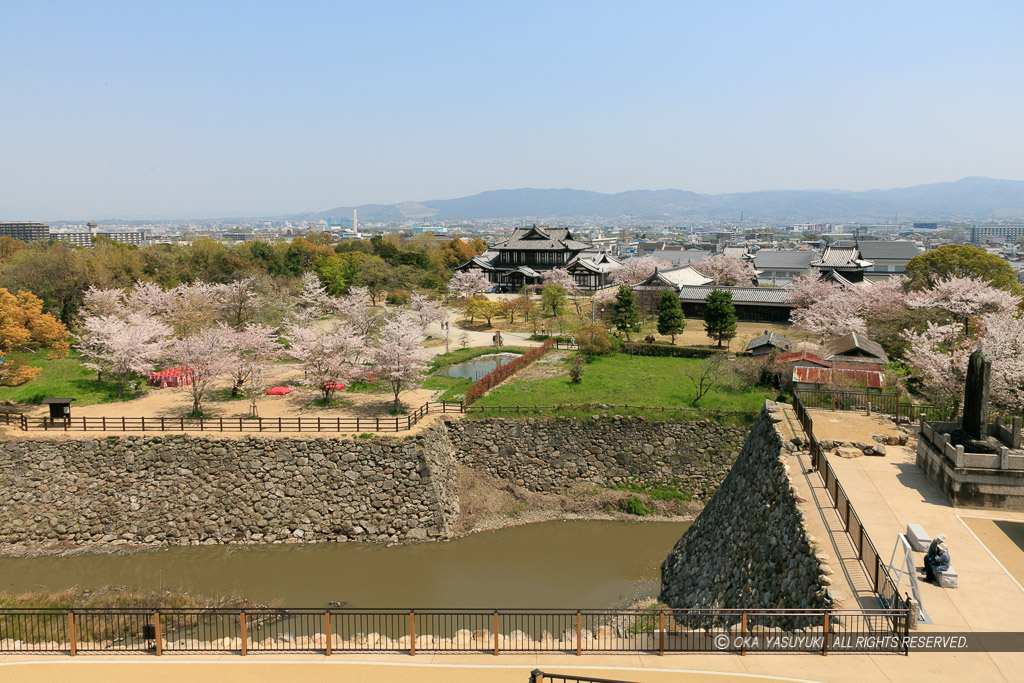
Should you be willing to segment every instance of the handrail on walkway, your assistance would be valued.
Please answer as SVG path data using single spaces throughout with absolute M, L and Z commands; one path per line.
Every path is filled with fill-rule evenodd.
M 853 541 L 858 554 L 858 558 L 872 578 L 874 591 L 885 606 L 895 608 L 908 608 L 909 615 L 909 596 L 900 597 L 897 584 L 869 536 L 848 495 L 836 476 L 835 472 L 813 432 L 813 420 L 802 400 L 801 396 L 797 394 L 794 398 L 794 410 L 806 436 L 813 467 L 820 476 L 832 502 L 833 507 L 838 513 L 845 530 Z M 909 631 L 909 617 L 906 621 L 905 630 Z

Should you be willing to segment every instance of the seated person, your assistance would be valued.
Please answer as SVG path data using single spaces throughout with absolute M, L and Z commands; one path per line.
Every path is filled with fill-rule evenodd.
M 949 569 L 951 560 L 947 545 L 940 541 L 937 546 L 935 555 L 930 555 L 925 558 L 925 566 L 926 574 L 925 581 L 932 582 L 936 581 L 935 571 L 943 572 Z

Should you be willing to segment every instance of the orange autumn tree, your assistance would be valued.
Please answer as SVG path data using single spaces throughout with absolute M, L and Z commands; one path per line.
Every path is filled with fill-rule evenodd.
M 11 351 L 30 351 L 48 358 L 62 357 L 67 355 L 69 347 L 69 333 L 66 327 L 52 315 L 43 312 L 43 301 L 30 292 L 20 291 L 15 295 L 0 287 L 0 359 Z M 0 385 L 13 386 L 23 384 L 37 376 L 42 369 L 14 362 L 5 358 L 0 367 Z

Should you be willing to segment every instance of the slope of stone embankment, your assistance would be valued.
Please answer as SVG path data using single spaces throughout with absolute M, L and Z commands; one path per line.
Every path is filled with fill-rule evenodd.
M 822 579 L 823 573 L 802 519 L 793 486 L 781 456 L 793 446 L 780 432 L 781 411 L 777 404 L 767 401 L 731 470 L 698 518 L 671 550 L 663 565 L 661 601 L 674 608 L 723 608 L 750 609 L 831 607 L 831 602 Z

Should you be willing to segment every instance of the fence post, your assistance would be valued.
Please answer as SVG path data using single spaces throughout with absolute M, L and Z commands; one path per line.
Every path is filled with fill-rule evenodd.
M 77 653 L 77 638 L 75 624 L 75 617 L 73 612 L 68 612 L 67 616 L 68 628 L 69 650 L 70 656 L 75 656 Z
M 498 612 L 496 609 L 493 614 L 493 625 L 494 629 L 493 636 L 494 650 L 494 654 L 496 657 L 499 653 L 498 621 Z
M 325 622 L 325 635 L 326 639 L 325 648 L 325 652 L 326 656 L 331 656 L 332 652 L 332 632 L 331 615 L 329 611 L 327 611 L 324 616 Z
M 531 672 L 531 683 L 544 683 L 544 673 L 538 669 L 536 669 Z
M 154 622 L 155 652 L 157 656 L 162 656 L 162 630 L 159 612 L 155 612 L 153 616 Z
M 662 610 L 659 614 L 659 656 L 664 656 L 664 642 L 665 638 L 664 621 L 664 611 Z
M 410 656 L 415 656 L 415 642 L 416 638 L 415 633 L 415 615 L 414 611 L 410 611 L 409 616 L 410 647 Z
M 581 612 L 577 611 L 576 633 L 577 649 L 577 656 L 581 656 L 581 637 L 582 625 Z
M 879 594 L 880 582 L 880 571 L 881 559 L 875 554 L 874 586 L 874 592 Z
M 746 645 L 747 623 L 747 613 L 743 612 L 741 616 L 741 656 L 746 656 Z
M 247 632 L 246 615 L 244 610 L 241 610 L 239 615 L 240 623 L 241 651 L 240 655 L 244 656 L 247 655 Z
M 830 628 L 829 619 L 829 612 L 826 610 L 824 614 L 823 621 L 823 656 L 828 656 L 828 646 L 829 626 Z

